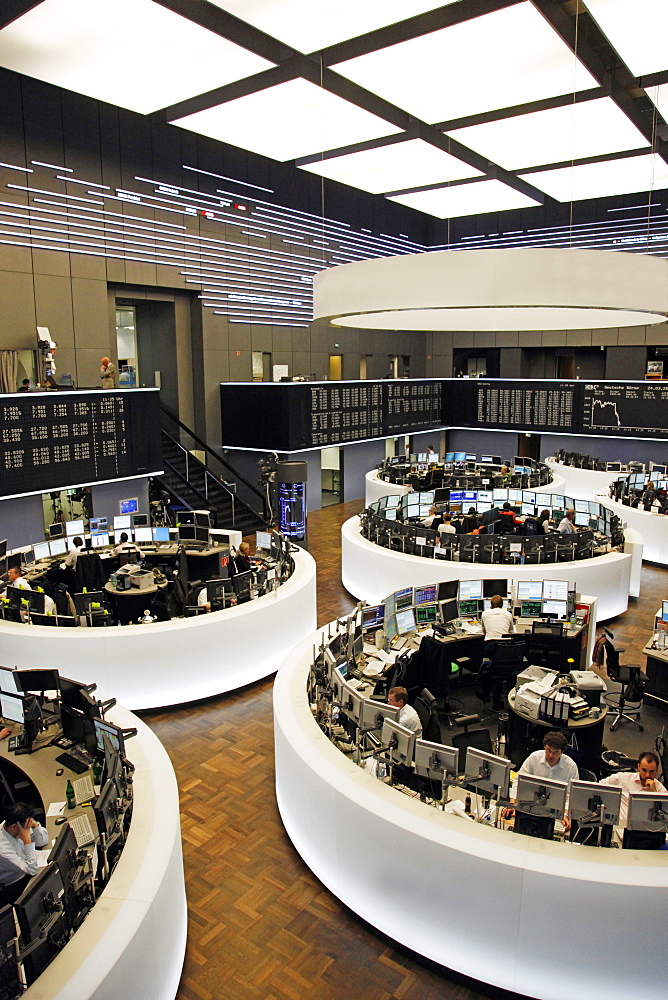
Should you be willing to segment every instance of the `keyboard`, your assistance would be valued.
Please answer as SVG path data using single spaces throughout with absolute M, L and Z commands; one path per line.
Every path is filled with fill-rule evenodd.
M 91 775 L 88 774 L 83 777 L 75 780 L 72 784 L 75 795 L 76 804 L 79 805 L 84 802 L 88 802 L 96 797 Z
M 76 773 L 81 774 L 89 770 L 89 765 L 80 761 L 79 759 L 68 753 L 64 753 L 56 757 L 56 761 Z
M 91 827 L 87 814 L 81 814 L 74 817 L 67 819 L 74 834 L 79 848 L 89 845 L 95 841 L 95 836 Z

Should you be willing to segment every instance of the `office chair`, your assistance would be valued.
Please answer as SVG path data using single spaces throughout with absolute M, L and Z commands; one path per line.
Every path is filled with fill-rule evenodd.
M 492 702 L 492 709 L 497 711 L 503 708 L 505 699 L 510 689 L 514 686 L 518 673 L 522 670 L 526 649 L 526 641 L 522 639 L 509 639 L 496 642 L 491 653 L 491 663 L 490 674 Z
M 576 538 L 568 537 L 556 537 L 555 542 L 556 562 L 568 561 L 573 561 L 575 558 L 575 551 L 577 543 Z
M 528 639 L 528 658 L 532 663 L 542 667 L 555 669 L 560 671 L 563 665 L 564 658 L 563 649 L 563 623 L 549 623 L 533 622 L 532 631 Z M 552 629 L 552 625 L 561 627 Z
M 415 698 L 413 706 L 419 717 L 422 728 L 422 738 L 431 742 L 442 743 L 440 722 L 436 706 L 436 699 L 427 688 L 423 688 L 419 695 Z
M 470 726 L 481 721 L 479 715 L 474 714 L 468 716 L 460 717 L 455 720 L 455 724 L 463 728 L 462 732 L 452 734 L 449 738 L 449 745 L 460 750 L 460 770 L 464 770 L 465 763 L 461 751 L 466 751 L 470 746 L 494 754 L 493 744 L 490 731 L 486 728 L 469 729 Z
M 620 684 L 620 691 L 616 693 L 610 693 L 605 696 L 606 703 L 617 711 L 609 729 L 614 732 L 624 722 L 628 722 L 637 726 L 640 732 L 644 731 L 644 726 L 639 722 L 641 711 L 645 674 L 643 674 L 639 665 L 630 665 L 622 666 L 619 662 L 620 653 L 626 651 L 620 648 L 615 648 L 613 644 L 614 635 L 609 630 L 604 628 L 606 639 L 604 644 L 606 663 L 606 669 L 609 677 Z
M 484 535 L 480 536 L 471 536 L 483 539 L 480 549 L 479 562 L 489 564 L 500 563 L 501 559 L 501 538 L 497 535 Z

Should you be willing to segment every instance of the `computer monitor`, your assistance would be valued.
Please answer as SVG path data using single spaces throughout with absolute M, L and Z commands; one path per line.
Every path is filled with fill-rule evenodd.
M 582 512 L 576 512 L 574 519 L 574 522 L 577 527 L 585 528 L 589 527 L 589 514 Z
M 100 532 L 91 536 L 92 548 L 103 548 L 110 545 L 110 537 L 108 532 Z
M 621 462 L 606 462 L 606 472 L 621 472 Z
M 416 607 L 423 604 L 430 604 L 436 602 L 437 592 L 437 584 L 414 588 L 413 602 Z
M 53 847 L 49 855 L 49 865 L 54 864 L 59 869 L 65 890 L 62 900 L 69 925 L 73 928 L 77 925 L 83 912 L 90 908 L 91 903 L 82 907 L 75 890 L 76 875 L 80 866 L 77 860 L 78 847 L 76 837 L 69 823 L 65 823 L 61 828 Z
M 91 535 L 95 535 L 99 533 L 105 533 L 109 531 L 108 518 L 106 517 L 101 517 L 97 518 L 93 517 L 89 519 L 89 528 Z
M 540 496 L 537 500 L 536 492 L 528 490 L 522 490 L 522 503 L 530 504 L 535 506 L 540 500 Z
M 79 519 L 75 520 L 69 521 L 65 525 L 67 537 L 72 537 L 84 534 L 84 523 L 83 519 Z
M 668 623 L 668 601 L 664 600 L 663 599 L 661 609 L 661 621 Z
M 461 580 L 459 584 L 459 597 L 460 603 L 463 599 L 465 601 L 482 599 L 483 595 L 483 585 L 482 580 Z
M 58 697 L 60 690 L 60 682 L 59 671 L 55 668 L 38 668 L 36 669 L 22 669 L 15 672 L 18 687 L 25 694 L 34 694 L 47 695 L 52 698 Z
M 427 461 L 427 454 L 426 452 L 422 452 L 417 454 L 417 462 L 420 463 L 426 463 Z
M 509 790 L 511 762 L 505 758 L 497 756 L 474 747 L 468 747 L 466 752 L 465 769 L 465 783 L 472 785 L 478 793 L 485 795 L 493 795 L 498 799 L 507 800 Z
M 411 766 L 413 759 L 416 735 L 413 731 L 403 726 L 396 720 L 387 717 L 383 723 L 381 737 L 382 747 L 388 747 L 389 756 L 394 763 Z
M 541 600 L 543 595 L 543 581 L 518 580 L 516 586 L 516 595 L 518 600 Z
M 542 614 L 543 616 L 557 619 L 561 621 L 565 620 L 568 616 L 567 601 L 551 600 L 542 600 Z
M 411 607 L 413 603 L 413 587 L 408 587 L 394 593 L 395 605 L 395 611 L 399 612 Z
M 467 617 L 474 618 L 478 616 L 479 612 L 479 604 L 477 600 L 459 600 L 459 617 Z
M 522 502 L 521 506 L 520 511 L 521 516 L 529 517 L 533 517 L 536 513 L 536 509 L 535 505 L 530 503 Z
M 466 452 L 454 452 L 454 462 L 466 462 Z
M 506 597 L 508 592 L 508 579 L 485 579 L 483 582 L 483 598 L 490 598 L 496 595 L 503 597 Z
M 565 601 L 568 599 L 569 585 L 568 581 L 553 580 L 545 579 L 543 582 L 543 598 L 547 600 L 554 600 Z
M 440 603 L 447 600 L 456 599 L 458 596 L 458 580 L 440 581 L 437 586 L 437 601 Z
M 551 502 L 550 506 L 553 508 L 562 509 L 565 507 L 565 498 L 563 495 L 559 495 L 551 494 Z M 546 504 L 548 498 L 546 493 L 545 498 Z
M 455 748 L 421 739 L 416 739 L 414 750 L 414 767 L 417 775 L 441 782 L 445 778 L 456 779 L 459 769 L 459 751 Z
M 64 524 L 60 522 L 57 522 L 52 524 L 47 527 L 47 532 L 50 539 L 53 539 L 63 537 L 65 533 L 65 528 Z
M 384 615 L 384 604 L 372 606 L 367 606 L 363 609 L 362 618 L 362 627 L 364 631 L 376 631 L 383 627 Z
M 453 452 L 446 452 L 445 457 L 445 462 L 448 463 L 452 463 L 455 459 L 455 453 Z
M 130 515 L 133 513 L 138 511 L 138 498 L 134 497 L 119 501 L 119 514 L 124 515 Z
M 568 783 L 527 774 L 520 773 L 518 776 L 516 796 L 516 808 L 523 812 L 539 816 L 546 816 L 553 820 L 562 819 L 565 812 L 568 789 Z
M 100 719 L 93 719 L 97 750 L 104 751 L 104 745 L 103 736 L 106 735 L 117 753 L 123 757 L 125 756 L 125 747 L 123 729 Z
M 399 716 L 402 709 L 398 706 L 389 705 L 387 702 L 382 702 L 371 699 L 364 699 L 362 703 L 358 725 L 361 730 L 368 731 L 378 729 L 382 729 L 384 723 L 387 719 L 398 722 Z
M 134 541 L 137 543 L 152 543 L 153 541 L 152 527 L 142 526 L 137 526 L 134 530 Z
M 271 532 L 264 532 L 258 531 L 256 534 L 256 554 L 264 553 L 268 555 L 271 550 L 271 539 L 272 537 Z
M 569 817 L 584 826 L 591 822 L 601 823 L 611 826 L 618 825 L 621 807 L 622 789 L 618 787 L 602 785 L 591 781 L 573 780 L 570 784 L 569 809 Z
M 447 600 L 439 602 L 440 619 L 442 623 L 453 621 L 459 617 L 459 604 L 457 600 Z
M 22 961 L 27 985 L 31 985 L 66 943 L 70 929 L 65 908 L 59 911 L 55 904 L 63 897 L 65 890 L 60 869 L 58 865 L 48 865 L 32 878 L 23 892 L 13 905 L 24 946 L 33 943 L 40 942 Z
M 89 591 L 82 593 L 74 593 L 74 600 L 77 615 L 83 616 L 89 613 L 99 613 L 103 610 L 104 604 L 104 593 L 101 591 Z M 76 683 L 67 681 L 68 685 Z M 81 708 L 80 703 L 74 707 Z
M 396 616 L 394 614 L 388 615 L 386 612 L 384 622 L 384 630 L 387 637 L 392 642 L 398 635 Z
M 22 590 L 22 602 L 27 602 L 27 607 L 30 613 L 45 615 L 46 611 L 46 595 L 44 591 L 32 590 Z
M 537 618 L 541 616 L 542 612 L 542 600 L 522 600 L 520 603 L 520 618 Z
M 129 531 L 131 528 L 131 518 L 130 514 L 114 515 L 113 524 L 114 532 L 119 532 L 124 530 Z
M 626 849 L 644 850 L 662 848 L 665 844 L 668 825 L 668 794 L 641 792 L 628 792 L 628 801 L 627 826 L 624 832 L 622 846 Z
M 177 528 L 178 536 L 178 541 L 193 541 L 197 539 L 197 526 L 193 524 L 179 524 Z
M 251 585 L 253 581 L 253 574 L 252 570 L 237 573 L 232 579 L 234 590 L 238 598 L 244 596 L 248 597 L 250 594 Z
M 152 529 L 153 541 L 157 543 L 164 543 L 170 541 L 169 527 L 165 525 L 166 526 L 154 526 Z
M 4 594 L 4 598 L 10 607 L 20 610 L 26 606 L 23 603 L 24 596 L 28 591 L 22 589 L 22 588 L 11 585 L 7 585 Z
M 412 606 L 401 611 L 397 611 L 395 616 L 397 625 L 397 631 L 400 636 L 416 630 L 416 624 L 415 615 Z
M 343 690 L 341 702 L 342 708 L 347 717 L 357 724 L 359 723 L 364 697 L 353 684 L 347 680 L 343 684 Z
M 23 696 L 18 694 L 12 694 L 8 692 L 0 692 L 0 714 L 4 720 L 14 722 L 23 725 L 25 722 L 25 705 Z
M 109 779 L 104 784 L 99 795 L 95 801 L 93 807 L 99 833 L 108 839 L 118 832 L 122 813 L 120 806 L 118 792 L 115 782 Z
M 50 556 L 50 550 L 49 541 L 41 543 L 34 544 L 33 551 L 35 560 L 39 560 L 48 559 Z
M 437 604 L 420 605 L 415 609 L 416 623 L 418 627 L 422 627 L 432 625 L 437 621 Z
M 16 671 L 12 669 L 4 667 L 0 667 L 0 692 L 5 692 L 11 694 L 21 694 L 18 684 Z
M 53 557 L 66 554 L 68 550 L 67 547 L 67 543 L 65 538 L 59 538 L 49 542 L 51 556 Z
M 234 590 L 232 579 L 218 579 L 208 581 L 206 585 L 207 601 L 210 605 L 212 611 L 216 611 L 221 610 L 229 603 L 228 599 L 232 594 Z
M 149 527 L 149 515 L 146 513 L 131 513 L 131 522 L 133 527 Z

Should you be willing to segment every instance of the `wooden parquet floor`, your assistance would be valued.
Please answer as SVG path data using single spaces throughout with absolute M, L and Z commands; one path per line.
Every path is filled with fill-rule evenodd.
M 189 939 L 178 1000 L 377 1000 L 478 1000 L 511 996 L 430 963 L 374 931 L 330 894 L 304 864 L 284 832 L 275 802 L 271 679 L 221 697 L 178 708 L 143 714 L 144 718 L 164 744 L 175 767 L 181 795 L 181 817 L 189 917 Z M 346 613 L 355 603 L 340 583 L 340 525 L 363 506 L 359 501 L 330 507 L 309 515 L 309 549 L 318 563 L 318 623 L 323 624 Z M 639 656 L 661 598 L 668 595 L 668 571 L 651 566 L 644 569 L 642 595 L 622 618 L 611 624 L 618 640 L 627 650 L 622 662 L 643 662 Z M 644 739 L 622 729 L 613 746 L 629 751 L 650 744 L 657 730 L 648 726 Z

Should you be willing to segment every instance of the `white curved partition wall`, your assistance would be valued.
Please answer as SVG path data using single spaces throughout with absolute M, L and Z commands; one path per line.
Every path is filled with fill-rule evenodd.
M 631 583 L 632 557 L 630 553 L 611 552 L 595 558 L 565 562 L 524 565 L 486 564 L 433 559 L 399 552 L 374 544 L 361 535 L 359 517 L 354 516 L 342 525 L 342 581 L 346 589 L 357 598 L 376 605 L 388 593 L 406 586 L 421 586 L 428 582 L 448 580 L 495 579 L 506 576 L 515 580 L 565 579 L 576 585 L 579 592 L 593 595 L 598 598 L 597 620 L 603 621 L 627 611 Z
M 618 515 L 622 522 L 639 534 L 643 540 L 643 559 L 652 562 L 662 565 L 668 565 L 668 516 L 642 510 L 621 504 L 605 495 L 594 498 L 602 505 L 606 507 Z
M 306 692 L 310 655 L 318 637 L 311 637 L 292 652 L 279 671 L 274 688 L 276 791 L 281 817 L 290 838 L 307 865 L 334 895 L 372 926 L 430 960 L 486 983 L 542 1000 L 562 1000 L 567 996 L 601 1000 L 661 996 L 668 973 L 668 951 L 660 947 L 652 949 L 651 960 L 641 961 L 649 927 L 657 934 L 666 927 L 665 905 L 668 871 L 664 852 L 616 851 L 536 840 L 450 816 L 399 793 L 356 766 L 330 743 L 312 717 Z M 547 924 L 556 918 L 559 926 L 550 933 Z
M 608 495 L 609 486 L 621 474 L 582 469 L 562 464 L 552 459 L 544 459 L 545 463 L 552 471 L 555 478 L 560 477 L 563 481 L 563 493 L 576 499 L 600 501 L 599 494 Z
M 315 562 L 307 551 L 300 549 L 294 555 L 295 569 L 292 575 L 277 591 L 236 607 L 201 616 L 145 625 L 98 628 L 51 628 L 0 621 L 0 637 L 5 665 L 25 668 L 56 667 L 69 676 L 98 685 L 98 695 L 103 698 L 114 696 L 131 709 L 146 709 L 194 701 L 233 690 L 274 673 L 297 640 L 313 631 L 316 625 Z
M 116 706 L 108 715 L 111 721 L 124 728 L 136 727 L 139 733 L 128 744 L 128 755 L 135 766 L 133 815 L 126 843 L 116 868 L 103 892 L 77 932 L 24 996 L 29 1000 L 116 1000 L 122 997 L 141 997 L 146 1000 L 172 1000 L 177 992 L 186 946 L 187 916 L 180 829 L 178 787 L 169 757 L 157 738 L 143 722 L 126 710 Z

